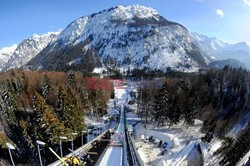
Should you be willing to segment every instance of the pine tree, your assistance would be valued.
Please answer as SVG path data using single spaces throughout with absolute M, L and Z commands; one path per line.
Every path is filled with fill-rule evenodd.
M 14 97 L 13 92 L 12 86 L 8 80 L 1 89 L 0 107 L 0 110 L 3 111 L 7 119 L 8 123 L 14 127 L 17 127 L 18 125 L 18 119 L 16 115 L 18 111 L 18 108 L 16 100 Z
M 27 77 L 26 77 L 24 72 L 22 72 L 21 81 L 23 86 L 23 90 L 24 89 L 27 94 L 28 92 L 28 86 L 29 82 Z
M 68 74 L 67 83 L 72 86 L 75 86 L 76 84 L 75 75 L 73 71 L 70 71 Z
M 232 166 L 236 165 L 239 160 L 248 152 L 249 152 L 250 148 L 250 128 L 248 128 L 237 140 L 233 146 L 225 155 L 223 159 L 223 160 L 220 161 L 220 165 L 227 166 Z
M 96 106 L 95 111 L 96 109 L 96 114 L 98 117 L 98 118 L 106 114 L 107 113 L 106 110 L 106 104 L 104 98 L 103 90 L 101 89 L 99 90 L 97 90 L 97 95 L 96 104 L 95 104 Z
M 66 103 L 65 101 L 66 97 L 64 91 L 63 93 L 63 88 L 60 86 L 56 96 L 57 96 L 56 101 L 56 107 L 55 105 L 56 110 L 55 110 L 57 114 L 61 120 L 64 120 L 64 110 L 65 112 L 67 108 L 66 107 Z
M 23 86 L 19 78 L 18 78 L 14 81 L 15 91 L 15 92 L 19 94 L 23 89 Z
M 84 121 L 84 112 L 79 105 L 77 100 L 74 94 L 70 88 L 68 86 L 66 93 L 61 87 L 59 90 L 57 94 L 56 112 L 60 118 L 68 128 L 75 132 L 84 130 L 85 126 Z
M 42 81 L 42 95 L 45 99 L 47 102 L 49 94 L 52 88 L 50 81 L 47 75 L 45 74 Z
M 214 132 L 216 124 L 214 124 L 212 128 L 211 127 L 207 133 L 206 133 L 204 137 L 201 138 L 201 140 L 205 142 L 210 143 L 214 136 Z
M 60 135 L 66 134 L 70 132 L 70 130 L 64 126 L 64 124 L 60 122 L 53 110 L 50 106 L 46 104 L 45 99 L 37 93 L 35 93 L 35 95 L 33 99 L 33 104 L 34 120 L 35 122 L 34 127 L 34 131 L 36 135 L 37 139 L 46 140 L 50 139 L 49 140 L 51 144 L 59 143 L 58 142 L 59 140 L 58 139 Z
M 7 88 L 8 92 L 14 93 L 14 88 L 12 82 L 13 82 L 13 78 L 12 81 L 8 80 L 5 82 L 5 87 Z
M 178 99 L 179 101 L 178 96 L 177 98 L 174 94 L 170 94 L 172 95 L 168 97 L 170 98 L 168 103 L 166 104 L 168 104 L 167 117 L 169 122 L 169 126 L 172 126 L 173 124 L 177 124 L 179 121 L 182 113 L 180 108 L 178 104 Z
M 80 92 L 80 94 L 82 106 L 84 110 L 84 112 L 90 112 L 92 108 L 92 106 L 89 100 L 89 95 L 87 91 L 83 88 L 82 88 Z
M 164 121 L 166 121 L 166 108 L 167 96 L 166 98 L 167 94 L 167 90 L 164 88 L 156 95 L 155 99 L 154 108 L 153 114 L 156 122 L 157 122 L 158 126 L 161 125 L 163 125 Z

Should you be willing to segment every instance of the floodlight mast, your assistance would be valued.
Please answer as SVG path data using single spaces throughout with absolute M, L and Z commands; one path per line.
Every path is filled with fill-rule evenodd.
M 36 143 L 37 143 L 38 153 L 39 157 L 40 165 L 43 166 L 42 161 L 40 149 L 40 146 L 38 145 L 44 146 L 47 144 L 39 140 L 37 140 Z
M 7 142 L 6 141 L 6 145 L 8 149 L 11 161 L 13 166 L 15 166 L 15 165 L 12 155 L 11 150 L 15 150 L 15 148 L 11 143 Z
M 67 140 L 68 138 L 64 136 L 61 136 L 59 137 L 60 141 L 60 153 L 61 157 L 63 157 L 62 144 L 62 140 Z

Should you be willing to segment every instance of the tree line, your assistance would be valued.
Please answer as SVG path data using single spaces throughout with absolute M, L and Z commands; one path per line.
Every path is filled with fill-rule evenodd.
M 80 73 L 76 73 L 71 71 L 67 73 L 59 72 L 37 72 L 17 70 L 13 70 L 8 72 L 0 74 L 0 120 L 3 125 L 7 138 L 17 145 L 17 149 L 14 154 L 15 158 L 19 158 L 21 160 L 26 162 L 37 163 L 37 157 L 36 140 L 42 140 L 49 146 L 58 146 L 59 142 L 59 137 L 63 135 L 69 137 L 69 134 L 73 132 L 81 133 L 81 131 L 86 130 L 86 126 L 84 118 L 87 115 L 92 115 L 98 118 L 106 114 L 107 102 L 113 92 L 111 89 L 86 89 L 86 76 Z M 1 147 L 4 148 L 4 142 Z
M 224 156 L 220 164 L 223 165 L 235 165 L 237 161 L 245 155 L 250 149 L 250 130 L 249 123 L 243 128 L 236 133 L 236 136 L 229 136 L 228 133 L 238 124 L 242 123 L 242 119 L 250 113 L 250 72 L 241 68 L 237 69 L 226 66 L 221 70 L 209 70 L 204 72 L 193 74 L 185 74 L 181 77 L 166 76 L 164 80 L 164 85 L 160 90 L 145 88 L 139 90 L 138 103 L 139 114 L 146 119 L 146 125 L 149 119 L 154 122 L 159 126 L 167 125 L 171 126 L 178 123 L 183 119 L 186 125 L 193 125 L 195 119 L 199 119 L 203 121 L 202 131 L 206 135 L 200 139 L 206 142 L 210 142 L 214 137 L 218 137 L 224 140 L 223 144 L 224 146 L 218 151 Z

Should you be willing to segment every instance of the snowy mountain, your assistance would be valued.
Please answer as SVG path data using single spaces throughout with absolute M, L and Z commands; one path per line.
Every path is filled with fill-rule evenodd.
M 17 47 L 17 45 L 15 44 L 9 47 L 7 47 L 0 49 L 0 72 L 2 69 L 6 64 Z
M 165 70 L 169 67 L 175 70 L 190 72 L 196 71 L 200 68 L 206 67 L 210 60 L 204 51 L 195 43 L 197 43 L 190 35 L 188 30 L 183 26 L 177 23 L 168 21 L 153 9 L 147 7 L 136 5 L 131 6 L 119 6 L 90 15 L 79 18 L 68 25 L 55 40 L 48 44 L 49 45 L 28 63 L 28 67 L 32 69 L 57 70 L 80 69 L 86 69 L 85 62 L 92 62 L 91 71 L 96 66 L 100 66 L 120 69 L 133 68 L 141 68 L 148 67 L 152 69 L 160 69 Z
M 19 68 L 24 65 L 31 59 L 34 57 L 42 50 L 48 45 L 48 43 L 52 41 L 60 32 L 48 32 L 48 33 L 41 35 L 34 34 L 33 36 L 29 38 L 24 40 L 17 46 L 15 50 L 6 63 L 4 67 L 5 70 L 13 68 Z
M 243 63 L 245 63 L 248 68 L 250 68 L 250 47 L 244 42 L 239 42 L 241 43 L 237 43 L 224 48 L 218 52 L 217 52 L 216 56 L 220 59 L 228 59 L 228 58 L 232 59 L 232 58 L 237 60 Z
M 240 42 L 242 43 L 237 43 L 233 45 L 231 45 L 221 50 L 217 53 L 217 56 L 220 58 L 234 58 L 240 61 L 246 63 L 249 67 L 250 65 L 250 47 L 244 42 Z
M 246 42 L 241 42 L 231 45 L 226 46 L 228 47 L 224 47 L 224 49 L 220 50 L 221 52 L 226 51 L 239 51 L 250 52 L 250 48 L 247 44 Z
M 200 34 L 196 33 L 191 33 L 192 36 L 200 45 L 209 55 L 213 56 L 213 54 L 223 49 L 224 48 L 228 47 L 231 44 L 229 44 L 217 39 L 218 38 L 212 37 L 208 37 L 205 35 Z
M 207 36 L 196 33 L 192 33 L 193 38 L 199 43 L 200 47 L 204 49 L 214 60 L 227 60 L 228 63 L 230 58 L 230 61 L 231 65 L 233 61 L 231 60 L 233 59 L 238 60 L 234 62 L 236 62 L 233 66 L 238 66 L 238 61 L 245 64 L 249 69 L 250 67 L 250 46 L 248 46 L 245 42 L 241 42 L 234 44 L 229 44 L 215 38 L 207 37 Z

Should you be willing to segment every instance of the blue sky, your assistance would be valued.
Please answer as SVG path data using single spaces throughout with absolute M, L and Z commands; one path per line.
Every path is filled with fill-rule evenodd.
M 208 35 L 212 37 L 216 37 L 230 43 L 245 41 L 250 45 L 250 0 L 0 0 L 0 48 L 20 43 L 22 40 L 31 36 L 35 33 L 40 34 L 65 28 L 69 23 L 78 18 L 85 15 L 115 6 L 120 5 L 127 5 L 138 4 L 151 7 L 155 9 L 168 20 L 174 21 L 180 23 L 192 31 Z

